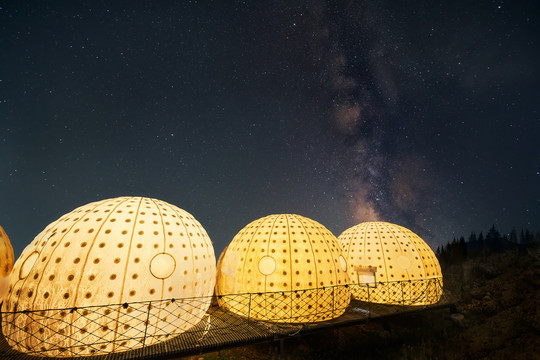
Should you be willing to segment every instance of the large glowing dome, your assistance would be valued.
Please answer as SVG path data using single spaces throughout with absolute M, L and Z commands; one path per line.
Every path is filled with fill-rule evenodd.
M 442 282 L 442 274 L 437 258 L 429 246 L 417 235 L 404 227 L 385 222 L 365 222 L 347 229 L 337 238 L 349 263 L 349 276 L 353 284 L 352 291 L 354 297 L 361 300 L 383 303 L 405 305 L 424 305 L 438 302 L 441 296 Z
M 0 303 L 7 289 L 8 277 L 12 270 L 14 262 L 14 254 L 12 246 L 8 237 L 3 228 L 0 225 Z
M 218 263 L 218 270 L 216 288 L 219 304 L 232 312 L 255 319 L 282 322 L 311 322 L 327 320 L 341 315 L 349 304 L 350 294 L 348 287 L 347 265 L 335 236 L 320 223 L 298 215 L 281 214 L 267 216 L 252 222 L 242 229 L 223 252 Z
M 160 200 L 138 197 L 121 197 L 92 203 L 76 209 L 47 226 L 22 253 L 15 265 L 9 280 L 9 289 L 2 308 L 2 330 L 9 344 L 17 350 L 43 356 L 75 356 L 96 355 L 122 351 L 152 344 L 170 335 L 181 333 L 195 325 L 208 309 L 215 282 L 215 257 L 211 241 L 200 223 L 184 210 Z M 173 299 L 182 304 L 182 311 L 173 311 L 176 307 L 164 299 Z M 202 299 L 184 299 L 192 297 L 207 297 Z M 22 313 L 9 313 L 22 310 L 29 311 Z

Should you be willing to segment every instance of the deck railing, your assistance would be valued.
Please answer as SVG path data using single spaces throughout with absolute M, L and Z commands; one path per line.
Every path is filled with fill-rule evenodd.
M 208 297 L 136 302 L 101 306 L 91 306 L 60 309 L 19 310 L 2 313 L 2 330 L 3 336 L 0 340 L 0 358 L 23 359 L 33 356 L 70 357 L 107 355 L 106 359 L 126 359 L 149 358 L 170 354 L 179 356 L 207 351 L 225 346 L 260 341 L 341 324 L 358 322 L 385 315 L 443 305 L 453 302 L 456 294 L 447 286 L 444 290 L 441 279 L 432 279 L 353 285 L 328 286 L 320 288 L 260 293 L 232 294 Z M 200 311 L 208 306 L 208 312 Z M 361 300 L 354 299 L 352 294 Z

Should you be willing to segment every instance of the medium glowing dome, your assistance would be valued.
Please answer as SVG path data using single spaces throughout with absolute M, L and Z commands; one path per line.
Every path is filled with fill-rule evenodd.
M 425 305 L 438 302 L 440 298 L 442 285 L 442 274 L 437 258 L 429 246 L 417 235 L 408 229 L 401 226 L 385 222 L 365 222 L 347 229 L 337 238 L 349 263 L 349 275 L 352 284 L 358 284 L 352 287 L 353 296 L 358 299 L 373 302 L 406 305 Z
M 346 260 L 342 254 L 336 237 L 320 223 L 298 215 L 282 214 L 267 216 L 252 222 L 242 229 L 223 252 L 218 263 L 216 290 L 219 304 L 232 312 L 255 319 L 282 322 L 311 322 L 327 320 L 341 315 L 349 304 L 350 294 L 348 287 L 343 286 L 349 283 Z M 237 296 L 225 296 L 230 294 L 250 294 Z
M 46 227 L 21 254 L 9 279 L 9 289 L 3 305 L 2 330 L 9 344 L 18 351 L 58 357 L 96 355 L 122 351 L 152 344 L 174 334 L 178 334 L 194 326 L 208 309 L 215 282 L 215 257 L 211 241 L 200 223 L 184 210 L 160 200 L 138 197 L 121 197 L 96 202 L 77 208 Z M 23 310 L 34 311 L 47 309 L 75 309 L 70 311 L 43 311 L 43 316 L 21 313 L 8 313 Z M 186 310 L 172 312 L 171 302 L 163 299 L 176 299 Z M 155 300 L 150 307 L 147 302 L 139 306 L 137 302 Z M 203 299 L 179 300 L 186 298 L 207 296 Z
M 12 270 L 14 262 L 14 254 L 12 246 L 8 237 L 3 228 L 0 225 L 0 303 L 7 289 L 8 277 Z

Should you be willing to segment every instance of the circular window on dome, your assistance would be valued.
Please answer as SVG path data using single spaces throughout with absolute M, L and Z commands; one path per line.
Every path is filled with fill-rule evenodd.
M 276 265 L 275 261 L 272 257 L 268 256 L 265 256 L 260 259 L 258 266 L 259 270 L 262 274 L 267 276 L 271 274 L 275 271 Z
M 176 265 L 175 260 L 173 256 L 167 253 L 161 253 L 153 257 L 150 263 L 150 271 L 155 278 L 161 279 L 165 279 L 172 275 L 175 269 Z
M 398 266 L 405 270 L 406 270 L 410 267 L 411 263 L 410 259 L 406 256 L 402 255 L 397 258 L 397 262 Z
M 32 252 L 26 259 L 22 265 L 20 270 L 19 277 L 21 280 L 27 277 L 31 271 L 31 268 L 32 270 L 34 264 L 39 256 L 39 252 Z

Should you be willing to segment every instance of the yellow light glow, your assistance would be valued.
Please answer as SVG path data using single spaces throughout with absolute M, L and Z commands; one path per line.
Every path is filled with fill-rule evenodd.
M 216 293 L 220 305 L 237 314 L 255 319 L 282 322 L 313 322 L 326 320 L 339 316 L 344 312 L 350 301 L 349 288 L 335 285 L 348 285 L 347 265 L 335 236 L 320 223 L 298 215 L 282 214 L 267 216 L 252 222 L 242 229 L 223 252 L 218 262 Z M 231 294 L 247 294 L 251 295 L 237 296 L 220 296 Z M 309 291 L 296 291 L 305 289 L 314 289 Z
M 3 317 L 2 330 L 12 348 L 22 352 L 37 352 L 42 356 L 73 356 L 72 351 L 81 356 L 105 354 L 156 343 L 167 336 L 181 333 L 195 325 L 208 309 L 215 282 L 215 256 L 211 240 L 199 222 L 184 210 L 160 200 L 138 197 L 121 197 L 92 203 L 78 208 L 50 224 L 25 249 L 15 264 L 13 272 L 9 279 L 9 290 L 2 307 Z M 82 311 L 67 312 L 59 322 L 56 318 L 38 320 L 19 314 L 14 315 L 5 312 L 24 310 L 64 309 L 124 303 L 111 316 L 106 308 L 81 317 Z M 128 305 L 140 301 L 204 297 L 191 306 L 186 299 L 186 312 L 167 316 L 166 301 L 153 303 L 148 310 L 136 313 Z M 101 344 L 98 351 L 84 344 Z M 120 345 L 116 339 L 121 335 L 124 340 Z
M 8 278 L 13 268 L 14 262 L 14 254 L 12 246 L 9 239 L 1 225 L 0 228 L 0 302 L 1 302 L 7 290 Z
M 442 274 L 437 258 L 429 246 L 417 235 L 404 227 L 385 222 L 365 222 L 347 229 L 337 238 L 349 263 L 349 276 L 352 283 L 360 286 L 353 286 L 351 291 L 354 297 L 361 300 L 383 303 L 406 305 L 426 305 L 437 302 L 440 298 L 440 289 L 442 285 Z

